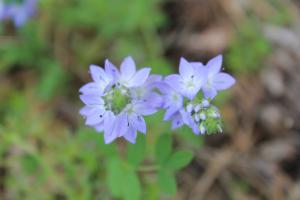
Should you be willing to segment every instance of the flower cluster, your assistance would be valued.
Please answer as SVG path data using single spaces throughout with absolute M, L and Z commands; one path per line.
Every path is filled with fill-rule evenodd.
M 134 60 L 130 57 L 126 57 L 122 63 L 119 71 L 110 61 L 106 60 L 104 69 L 100 67 L 93 65 L 90 66 L 90 72 L 93 80 L 94 81 L 83 86 L 79 91 L 83 94 L 79 97 L 85 103 L 85 107 L 80 110 L 81 114 L 86 117 L 86 124 L 93 127 L 100 132 L 104 131 L 104 135 L 105 143 L 109 143 L 119 137 L 123 137 L 130 142 L 134 143 L 137 135 L 137 131 L 146 134 L 146 124 L 143 116 L 150 115 L 156 112 L 163 102 L 160 96 L 152 91 L 153 85 L 156 81 L 160 81 L 162 77 L 154 75 L 149 76 L 151 68 L 144 68 L 137 71 Z
M 217 95 L 218 91 L 224 90 L 230 88 L 235 83 L 235 79 L 227 73 L 221 72 L 222 62 L 222 56 L 221 55 L 212 59 L 205 65 L 199 62 L 189 62 L 182 58 L 181 57 L 179 68 L 179 74 L 173 74 L 168 76 L 159 84 L 158 88 L 168 101 L 163 106 L 166 111 L 164 118 L 166 120 L 172 120 L 172 128 L 174 129 L 185 124 L 191 128 L 195 134 L 199 134 L 221 132 L 222 130 L 221 116 L 217 108 L 211 104 L 212 99 Z
M 80 88 L 80 98 L 84 102 L 85 106 L 80 110 L 80 114 L 86 118 L 86 125 L 93 127 L 99 132 L 104 132 L 104 137 L 105 143 L 109 143 L 119 137 L 123 137 L 131 143 L 135 143 L 138 131 L 146 135 L 146 124 L 143 116 L 154 114 L 159 109 L 166 109 L 164 121 L 172 120 L 172 130 L 181 127 L 184 123 L 191 128 L 195 134 L 213 133 L 222 131 L 221 117 L 217 107 L 213 106 L 211 101 L 217 95 L 218 91 L 227 89 L 235 83 L 235 79 L 227 73 L 221 72 L 222 60 L 222 56 L 217 56 L 211 60 L 205 65 L 199 62 L 188 62 L 182 57 L 180 61 L 179 74 L 173 74 L 163 78 L 159 75 L 150 75 L 150 68 L 143 68 L 137 71 L 134 60 L 130 57 L 125 58 L 121 64 L 119 71 L 110 61 L 106 60 L 104 68 L 93 65 L 90 66 L 90 71 L 93 81 Z
M 8 19 L 11 19 L 16 27 L 20 27 L 24 25 L 28 19 L 29 18 L 34 15 L 36 11 L 37 1 L 38 0 L 0 0 L 0 21 Z

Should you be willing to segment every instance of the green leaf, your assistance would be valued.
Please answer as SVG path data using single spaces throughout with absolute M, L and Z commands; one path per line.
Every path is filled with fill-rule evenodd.
M 189 151 L 178 151 L 173 154 L 172 155 L 166 163 L 166 167 L 172 170 L 179 170 L 184 167 L 188 165 L 191 161 L 193 157 L 193 153 Z
M 63 69 L 56 63 L 46 63 L 45 66 L 46 64 L 45 70 L 40 80 L 40 82 L 38 86 L 38 96 L 44 100 L 49 100 L 54 96 L 55 96 L 60 88 L 60 87 L 65 79 L 65 75 Z
M 136 167 L 137 166 L 143 161 L 145 154 L 146 144 L 145 140 L 145 136 L 144 135 L 140 135 L 137 140 L 136 143 L 137 144 L 128 144 L 127 151 L 127 159 L 129 163 Z
M 158 174 L 157 180 L 158 178 L 158 184 L 160 188 L 164 193 L 172 195 L 175 195 L 177 191 L 177 186 L 175 176 L 174 174 L 168 171 L 164 170 L 160 170 Z
M 204 139 L 203 137 L 199 137 L 199 135 L 197 135 L 193 134 L 192 130 L 187 126 L 182 126 L 184 127 L 179 128 L 177 132 L 176 132 L 178 136 L 179 136 L 181 141 L 183 142 L 185 146 L 192 148 L 196 148 L 197 149 L 201 148 L 204 144 Z
M 172 140 L 170 135 L 168 134 L 162 134 L 159 138 L 156 144 L 155 152 L 155 156 L 156 160 L 159 164 L 163 164 L 169 157 L 172 151 Z
M 123 198 L 126 200 L 139 200 L 140 198 L 141 192 L 141 188 L 139 179 L 136 173 L 132 167 L 128 165 L 123 161 L 117 158 L 114 158 L 109 161 L 107 168 L 107 183 L 110 190 L 113 196 L 117 198 Z
M 120 180 L 122 181 L 124 179 L 120 178 L 124 176 L 122 168 L 122 164 L 121 160 L 117 159 L 113 159 L 109 161 L 107 169 L 108 169 L 107 176 L 107 183 L 110 190 L 112 194 L 116 197 L 121 197 L 122 191 L 122 185 L 120 181 Z
M 142 200 L 155 200 L 159 199 L 159 187 L 157 183 L 153 182 L 147 181 L 146 185 L 144 187 L 143 193 L 143 197 L 144 199 Z
M 124 178 L 122 186 L 122 189 L 124 197 L 125 200 L 140 200 L 141 190 L 140 182 L 136 173 L 136 172 L 131 169 L 128 169 L 123 176 Z M 122 176 L 120 176 L 119 179 L 122 179 Z
M 36 171 L 38 168 L 40 160 L 39 159 L 38 155 L 34 155 L 26 154 L 28 155 L 24 155 L 21 160 L 22 166 L 27 173 L 30 174 L 36 172 Z

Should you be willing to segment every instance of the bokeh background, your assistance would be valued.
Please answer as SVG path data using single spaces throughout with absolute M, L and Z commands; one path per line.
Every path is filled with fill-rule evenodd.
M 41 0 L 36 15 L 20 28 L 16 30 L 10 21 L 2 21 L 0 25 L 0 200 L 34 200 L 145 199 L 153 200 L 160 199 L 190 200 L 211 199 L 252 199 L 283 199 L 300 200 L 300 25 L 300 1 L 295 0 L 102 0 Z M 90 80 L 87 67 L 91 64 L 103 65 L 104 60 L 108 58 L 117 65 L 128 55 L 133 56 L 139 66 L 152 66 L 152 73 L 166 74 L 177 71 L 179 58 L 183 56 L 189 60 L 205 62 L 218 54 L 224 54 L 224 69 L 236 77 L 237 83 L 230 91 L 220 93 L 215 102 L 220 108 L 224 119 L 225 133 L 205 136 L 195 136 L 186 127 L 170 133 L 169 124 L 162 121 L 163 111 L 147 119 L 149 129 L 146 137 L 139 135 L 140 145 L 132 146 L 120 141 L 110 145 L 104 145 L 102 135 L 85 126 L 78 112 L 82 104 L 79 100 L 78 88 Z M 188 166 L 176 173 L 177 190 L 167 182 L 157 183 L 155 168 L 136 170 L 132 176 L 126 162 L 140 156 L 137 152 L 146 152 L 142 157 L 142 165 L 149 166 L 153 159 L 153 146 L 159 134 L 172 134 L 173 148 L 193 151 L 194 158 Z M 129 175 L 117 169 L 121 166 L 126 169 Z M 121 196 L 115 188 L 123 187 Z

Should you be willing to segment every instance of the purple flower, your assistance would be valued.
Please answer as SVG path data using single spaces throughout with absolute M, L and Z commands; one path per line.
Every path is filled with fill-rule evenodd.
M 139 90 L 139 87 L 143 87 L 145 91 L 151 88 L 148 83 L 148 77 L 150 72 L 150 68 L 144 68 L 138 71 L 136 71 L 135 63 L 131 57 L 127 57 L 123 61 L 120 68 L 120 71 L 111 63 L 107 59 L 105 62 L 105 70 L 100 67 L 93 65 L 90 66 L 90 71 L 93 81 L 85 85 L 79 90 L 82 94 L 80 98 L 85 105 L 80 111 L 80 114 L 86 117 L 86 125 L 94 127 L 99 132 L 104 132 L 104 137 L 105 143 L 109 143 L 119 137 L 123 137 L 131 143 L 135 143 L 138 131 L 145 134 L 146 132 L 146 125 L 143 116 L 150 115 L 158 111 L 153 107 L 149 106 L 148 102 L 147 102 L 142 99 L 152 92 L 144 91 L 145 95 L 146 96 L 137 97 L 134 91 Z
M 207 74 L 207 78 L 202 88 L 204 94 L 206 98 L 208 98 L 212 99 L 217 95 L 217 91 L 219 91 L 224 90 L 229 88 L 235 83 L 235 79 L 227 73 L 221 72 L 222 62 L 222 55 L 220 55 L 210 60 L 205 67 L 205 70 L 204 70 Z M 198 65 L 198 68 L 204 68 L 200 65 Z
M 125 87 L 130 88 L 132 88 L 142 86 L 146 81 L 150 73 L 151 69 L 149 68 L 143 68 L 136 72 L 136 68 L 134 60 L 130 57 L 126 57 L 121 64 L 120 68 L 120 72 L 111 64 L 106 65 L 105 68 L 106 72 L 116 79 L 114 80 Z
M 143 117 L 154 113 L 161 108 L 166 110 L 164 117 L 164 121 L 172 121 L 172 129 L 175 129 L 185 124 L 191 128 L 195 134 L 213 133 L 222 131 L 222 127 L 221 116 L 217 108 L 212 103 L 212 99 L 216 96 L 217 91 L 226 89 L 230 87 L 235 83 L 235 79 L 228 74 L 221 72 L 222 56 L 218 56 L 208 62 L 206 66 L 199 62 L 189 62 L 181 57 L 179 68 L 179 74 L 174 74 L 167 76 L 163 81 L 161 75 L 150 75 L 150 68 L 144 68 L 137 71 L 134 60 L 130 57 L 125 58 L 121 64 L 120 71 L 110 62 L 106 59 L 104 69 L 94 65 L 90 65 L 90 71 L 93 81 L 83 86 L 80 90 L 81 94 L 80 99 L 84 102 L 85 106 L 80 110 L 80 114 L 86 117 L 86 125 L 93 127 L 99 132 L 104 132 L 104 137 L 105 143 L 109 143 L 119 137 L 123 137 L 131 143 L 135 143 L 138 131 L 146 135 L 146 123 Z
M 225 73 L 221 72 L 222 56 L 219 56 L 208 62 L 207 66 L 205 66 L 200 62 L 189 62 L 182 58 L 181 57 L 179 68 L 179 74 L 173 74 L 166 77 L 163 83 L 158 86 L 163 96 L 164 104 L 163 108 L 166 109 L 164 120 L 173 120 L 172 127 L 176 128 L 178 123 L 178 127 L 184 124 L 188 125 L 196 135 L 201 134 L 219 132 L 222 124 L 220 118 L 220 114 L 217 108 L 211 104 L 211 100 L 217 93 L 217 91 L 226 89 L 232 86 L 235 82 L 234 78 Z
M 179 75 L 177 74 L 173 74 L 166 77 L 165 80 L 172 88 L 184 96 L 191 100 L 192 100 L 199 91 L 201 88 L 206 79 L 206 74 L 203 70 L 205 69 L 196 67 L 191 63 L 190 63 L 183 58 L 181 58 L 179 66 Z
M 193 114 L 192 112 L 189 112 L 183 109 L 181 109 L 180 112 L 181 115 L 183 120 L 183 123 L 189 126 L 197 136 L 200 132 L 199 128 L 200 120 L 198 118 L 198 113 Z
M 134 99 L 143 101 L 149 106 L 153 108 L 158 108 L 162 107 L 163 101 L 163 100 L 162 96 L 155 91 L 156 85 L 161 82 L 162 78 L 162 76 L 158 75 L 150 75 L 146 81 L 142 86 L 134 88 L 131 89 L 131 94 Z
M 130 104 L 128 104 L 122 113 L 125 123 L 121 126 L 119 127 L 122 128 L 118 130 L 116 126 L 116 132 L 118 132 L 123 129 L 125 133 L 124 133 L 123 137 L 127 140 L 132 143 L 135 143 L 137 132 L 138 131 L 144 134 L 146 134 L 146 124 L 144 119 L 143 116 L 151 115 L 157 111 L 157 110 L 150 107 L 142 102 L 133 102 Z M 114 131 L 112 131 L 111 134 L 114 134 Z M 125 126 L 126 124 L 127 128 Z M 123 135 L 118 135 L 121 136 Z
M 180 112 L 176 112 L 170 119 L 172 122 L 171 129 L 174 130 L 181 127 L 184 123 L 182 116 Z
M 183 107 L 183 103 L 184 97 L 172 88 L 166 81 L 159 82 L 161 83 L 156 84 L 157 87 L 161 93 L 164 100 L 163 103 L 162 108 L 166 109 L 166 112 L 164 116 L 164 120 L 166 121 L 171 120 L 172 122 L 172 128 L 173 130 L 182 126 L 183 125 L 183 121 L 181 116 L 180 111 Z
M 20 27 L 24 25 L 28 19 L 29 18 L 34 15 L 36 11 L 37 1 L 38 0 L 22 0 L 24 1 L 11 0 L 7 2 L 4 0 L 0 0 L 0 20 L 8 19 L 12 19 L 16 27 Z

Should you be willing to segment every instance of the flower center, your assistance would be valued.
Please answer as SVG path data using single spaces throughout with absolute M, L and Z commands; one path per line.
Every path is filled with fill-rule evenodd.
M 118 114 L 119 113 L 130 103 L 130 99 L 128 90 L 126 88 L 122 87 L 113 87 L 107 94 L 104 98 L 106 107 L 114 112 L 114 114 Z
M 181 80 L 184 85 L 188 88 L 190 88 L 194 87 L 194 76 L 189 77 L 191 78 L 186 78 Z
M 194 87 L 194 85 L 193 80 L 189 80 L 186 84 L 186 86 L 190 88 Z

